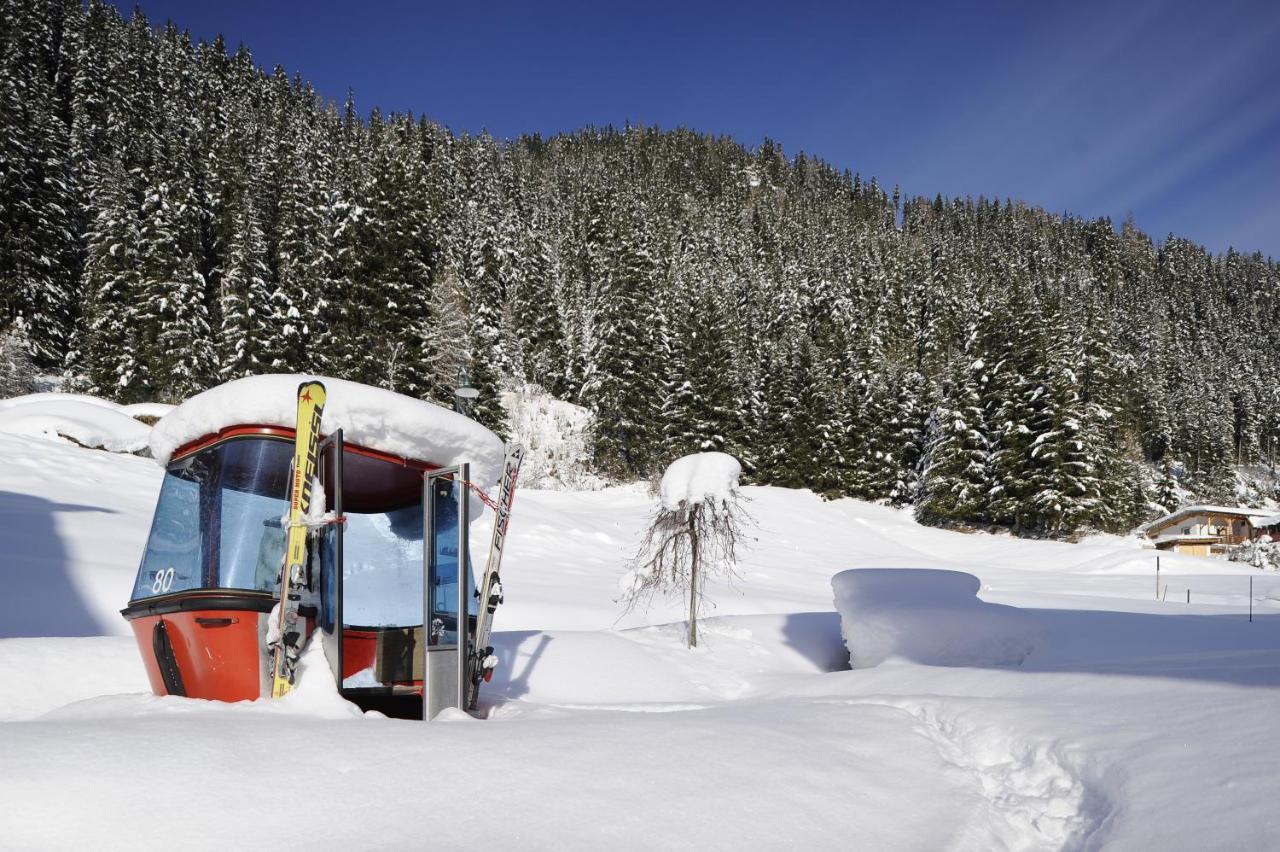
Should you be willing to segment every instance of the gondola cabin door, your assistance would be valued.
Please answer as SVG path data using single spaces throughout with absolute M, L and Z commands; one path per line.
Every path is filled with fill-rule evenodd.
M 363 707 L 399 717 L 430 718 L 446 706 L 457 706 L 465 655 L 458 655 L 457 612 L 474 608 L 467 550 L 467 501 L 461 498 L 459 469 L 439 470 L 388 461 L 343 444 L 341 433 L 335 433 L 323 446 L 322 467 L 327 506 L 336 521 L 325 528 L 318 542 L 323 566 L 324 603 L 320 623 L 326 653 L 343 696 Z M 465 619 L 464 648 L 473 630 L 471 618 Z M 459 565 L 464 566 L 462 582 L 458 583 Z
M 471 656 L 471 640 L 474 634 L 474 619 L 468 616 L 475 596 L 471 577 L 469 551 L 469 502 L 465 483 L 469 482 L 469 464 L 453 468 L 434 471 L 424 477 L 424 519 L 427 541 L 424 564 L 424 610 L 427 614 L 427 643 L 420 648 L 425 676 L 423 719 L 428 721 L 448 706 L 462 709 L 468 690 L 468 666 Z

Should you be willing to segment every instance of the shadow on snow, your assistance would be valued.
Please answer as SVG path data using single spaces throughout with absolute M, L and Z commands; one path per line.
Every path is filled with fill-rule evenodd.
M 0 558 L 0 638 L 61 636 L 70 637 L 104 635 L 105 629 L 89 610 L 70 575 L 69 558 L 57 528 L 55 513 L 72 512 L 111 512 L 98 507 L 62 504 L 27 495 L 0 491 L 0 529 L 4 529 L 3 554 Z

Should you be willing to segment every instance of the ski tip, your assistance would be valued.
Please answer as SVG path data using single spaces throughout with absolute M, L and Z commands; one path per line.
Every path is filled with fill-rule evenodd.
M 298 390 L 298 396 L 300 405 L 304 402 L 313 402 L 318 405 L 323 405 L 327 396 L 327 392 L 323 383 L 319 381 L 312 380 L 300 383 Z

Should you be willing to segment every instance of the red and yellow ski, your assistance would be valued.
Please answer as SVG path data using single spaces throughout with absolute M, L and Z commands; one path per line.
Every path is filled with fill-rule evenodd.
M 274 642 L 271 646 L 272 698 L 280 698 L 292 690 L 297 660 L 301 651 L 302 630 L 298 624 L 301 589 L 306 561 L 307 526 L 305 519 L 310 510 L 314 479 L 317 468 L 320 426 L 327 393 L 322 383 L 312 381 L 299 385 L 293 473 L 290 490 L 285 552 L 280 579 L 280 599 L 277 606 Z

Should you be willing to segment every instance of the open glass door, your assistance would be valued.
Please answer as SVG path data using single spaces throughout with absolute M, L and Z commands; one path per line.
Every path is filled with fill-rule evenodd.
M 422 687 L 422 672 L 416 650 L 423 632 L 423 554 L 424 530 L 422 470 L 342 442 L 336 433 L 323 448 L 321 470 L 328 508 L 339 522 L 327 526 L 322 541 L 322 608 L 320 622 L 326 654 L 343 695 L 366 709 L 377 709 L 392 715 L 419 715 L 415 703 Z
M 470 613 L 474 607 L 468 543 L 469 507 L 465 484 L 469 475 L 469 466 L 464 464 L 457 467 L 429 472 L 424 477 L 424 523 L 426 530 L 426 545 L 424 549 L 424 573 L 423 606 L 427 616 L 427 642 L 421 649 L 425 691 L 422 718 L 430 720 L 446 707 L 462 708 L 466 696 L 467 668 L 474 628 Z
M 325 526 L 319 540 L 313 543 L 313 547 L 318 546 L 320 554 L 320 605 L 317 625 L 327 658 L 337 683 L 342 683 L 343 659 L 342 626 L 342 573 L 345 518 L 343 512 L 343 463 L 344 443 L 342 430 L 338 429 L 321 443 L 319 473 L 326 503 L 325 510 L 333 513 L 336 522 Z

